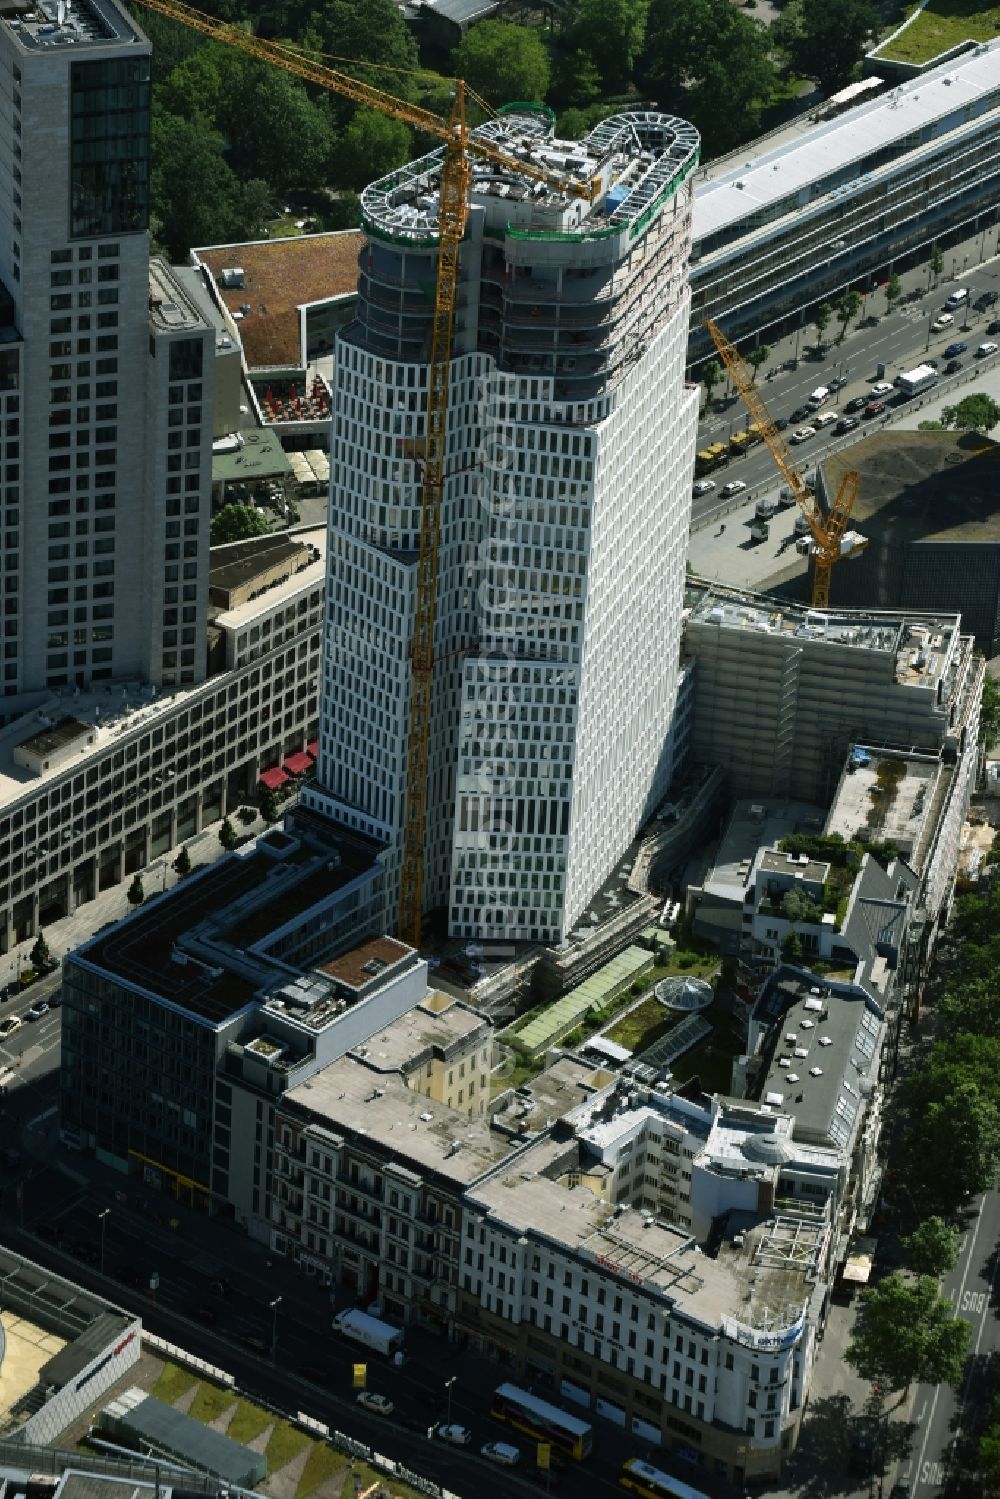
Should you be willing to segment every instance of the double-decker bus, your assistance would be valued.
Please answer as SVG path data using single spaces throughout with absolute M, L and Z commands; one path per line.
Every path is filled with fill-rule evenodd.
M 491 1414 L 494 1418 L 506 1422 L 522 1432 L 548 1442 L 578 1460 L 588 1456 L 592 1448 L 593 1431 L 589 1423 L 572 1416 L 511 1384 L 503 1384 L 494 1391 Z
M 648 1499 L 709 1499 L 706 1494 L 639 1459 L 630 1459 L 624 1464 L 619 1479 L 620 1485 Z
M 696 455 L 695 471 L 697 476 L 703 476 L 720 465 L 729 454 L 729 447 L 727 443 L 719 442 L 699 451 Z

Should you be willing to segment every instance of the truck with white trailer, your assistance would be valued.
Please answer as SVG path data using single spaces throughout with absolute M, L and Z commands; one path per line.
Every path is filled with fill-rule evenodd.
M 387 1356 L 401 1355 L 404 1335 L 403 1330 L 358 1309 L 349 1309 L 334 1315 L 332 1326 L 335 1331 L 371 1350 Z
M 913 397 L 930 388 L 938 382 L 938 370 L 930 364 L 920 364 L 910 371 L 902 372 L 895 377 L 894 386 L 906 397 Z

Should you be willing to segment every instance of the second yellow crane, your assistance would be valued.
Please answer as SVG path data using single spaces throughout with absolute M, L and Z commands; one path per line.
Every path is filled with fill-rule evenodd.
M 832 568 L 846 555 L 855 555 L 868 544 L 864 538 L 858 538 L 848 554 L 843 552 L 842 546 L 861 480 L 853 469 L 845 474 L 829 514 L 824 514 L 812 490 L 799 470 L 756 385 L 754 372 L 714 321 L 707 319 L 705 324 L 735 387 L 742 399 L 784 480 L 807 522 L 814 542 L 813 559 L 814 564 L 812 602 L 814 608 L 823 609 L 829 606 Z
M 207 36 L 404 123 L 445 142 L 439 190 L 439 244 L 428 383 L 421 512 L 411 658 L 411 690 L 407 753 L 407 770 L 398 931 L 404 940 L 418 947 L 422 931 L 427 784 L 433 701 L 433 668 L 442 503 L 447 445 L 449 377 L 460 248 L 467 223 L 471 177 L 470 154 L 485 157 L 497 166 L 570 195 L 593 201 L 600 189 L 599 179 L 583 182 L 517 156 L 490 140 L 473 134 L 468 127 L 465 82 L 455 79 L 455 100 L 448 120 L 316 61 L 281 43 L 264 40 L 197 10 L 179 0 L 139 0 L 147 7 Z

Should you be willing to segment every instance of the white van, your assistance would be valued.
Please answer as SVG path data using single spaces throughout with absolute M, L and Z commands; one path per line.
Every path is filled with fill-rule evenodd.
M 836 421 L 837 417 L 835 412 L 824 412 L 811 419 L 813 427 L 822 428 Z
M 954 309 L 962 305 L 968 298 L 969 294 L 968 289 L 964 287 L 960 287 L 953 292 L 948 298 L 945 305 L 949 309 Z
M 481 1455 L 496 1463 L 506 1466 L 516 1466 L 520 1459 L 520 1452 L 517 1447 L 501 1442 L 490 1442 L 482 1446 Z
M 806 404 L 814 411 L 824 404 L 829 399 L 831 392 L 829 388 L 825 386 L 820 386 L 811 393 L 807 400 Z

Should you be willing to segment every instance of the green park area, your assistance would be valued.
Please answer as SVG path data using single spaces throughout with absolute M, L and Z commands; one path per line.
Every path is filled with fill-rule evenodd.
M 1000 36 L 1000 4 L 978 4 L 971 0 L 932 0 L 895 40 L 877 54 L 888 59 L 916 64 L 925 63 L 967 40 L 988 41 Z
M 219 1430 L 234 1440 L 264 1453 L 269 1478 L 282 1471 L 281 1492 L 291 1499 L 332 1499 L 341 1492 L 365 1492 L 381 1482 L 389 1488 L 385 1476 L 358 1459 L 353 1459 L 324 1440 L 312 1436 L 283 1417 L 176 1364 L 167 1361 L 150 1391 L 156 1398 Z M 413 1490 L 392 1478 L 391 1492 L 395 1499 L 418 1499 Z M 353 1471 L 354 1487 L 347 1484 Z

